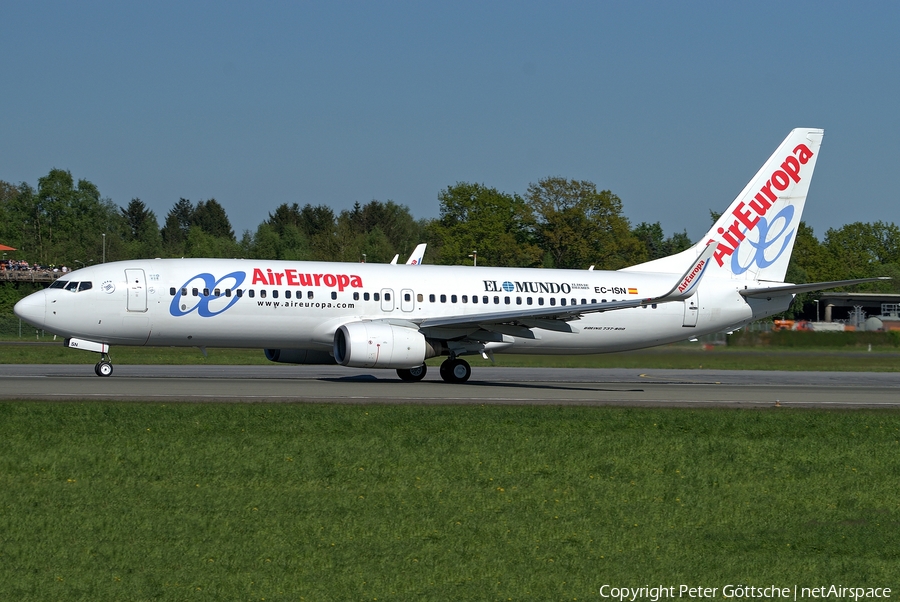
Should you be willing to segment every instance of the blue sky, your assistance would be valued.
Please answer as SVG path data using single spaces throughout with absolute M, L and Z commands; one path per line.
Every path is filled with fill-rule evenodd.
M 620 196 L 631 223 L 660 221 L 667 234 L 685 229 L 694 240 L 707 231 L 710 209 L 723 210 L 793 127 L 823 127 L 826 134 L 804 217 L 821 239 L 826 229 L 855 221 L 900 221 L 896 176 L 900 154 L 900 3 L 776 2 L 407 3 L 49 2 L 7 2 L 0 11 L 0 107 L 4 121 L 0 143 L 0 179 L 33 185 L 54 166 L 89 180 L 120 206 L 139 196 L 161 221 L 178 198 L 217 199 L 226 209 L 236 231 L 253 230 L 281 203 L 326 204 L 338 211 L 376 198 L 408 205 L 415 217 L 437 217 L 439 191 L 459 181 L 480 182 L 507 192 L 524 193 L 529 183 L 551 175 L 590 180 Z

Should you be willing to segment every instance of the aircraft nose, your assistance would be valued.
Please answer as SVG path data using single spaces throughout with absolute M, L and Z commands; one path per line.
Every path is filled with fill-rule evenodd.
M 46 296 L 44 291 L 40 291 L 27 296 L 14 305 L 14 315 L 34 326 L 43 326 L 45 322 L 46 300 Z

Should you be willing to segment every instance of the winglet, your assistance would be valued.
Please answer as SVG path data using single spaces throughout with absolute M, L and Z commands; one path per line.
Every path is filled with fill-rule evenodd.
M 656 298 L 647 300 L 646 303 L 678 301 L 690 298 L 695 293 L 698 286 L 709 265 L 709 263 L 718 246 L 718 242 L 714 241 L 709 244 L 695 261 L 682 276 L 674 287 L 666 294 Z
M 407 265 L 420 265 L 422 262 L 427 243 L 420 243 L 414 250 L 406 262 Z

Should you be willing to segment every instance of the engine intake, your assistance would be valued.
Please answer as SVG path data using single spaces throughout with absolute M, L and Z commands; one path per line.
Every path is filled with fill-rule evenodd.
M 407 369 L 420 366 L 426 358 L 434 355 L 434 350 L 419 331 L 414 329 L 382 322 L 354 322 L 340 326 L 334 335 L 334 358 L 339 364 L 351 367 Z M 426 355 L 429 350 L 432 355 Z

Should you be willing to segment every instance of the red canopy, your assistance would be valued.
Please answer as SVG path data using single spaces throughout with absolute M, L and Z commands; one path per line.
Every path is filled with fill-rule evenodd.
M 0 244 L 0 251 L 13 251 L 17 250 L 15 248 Z

